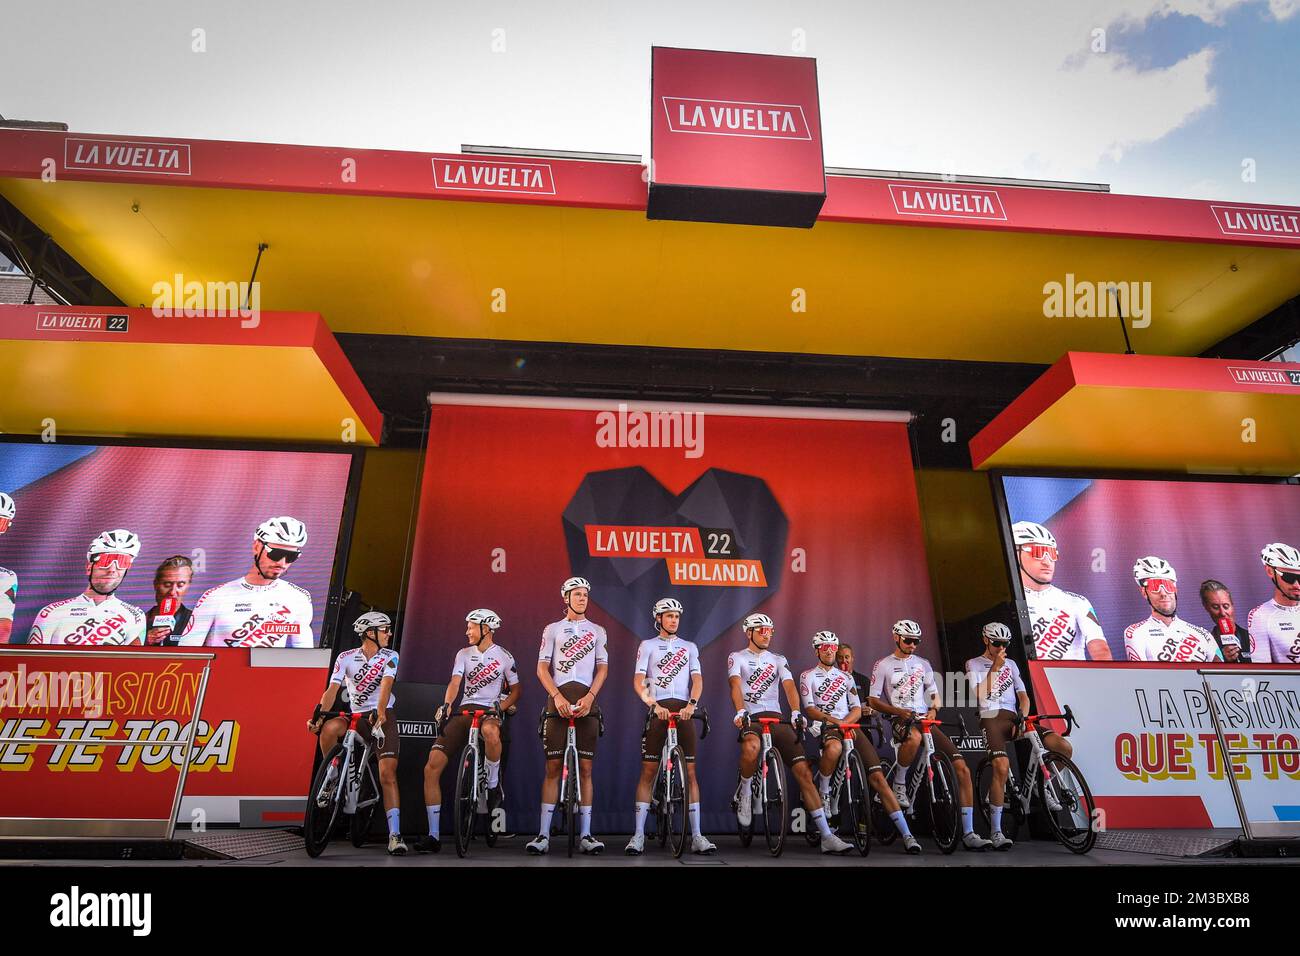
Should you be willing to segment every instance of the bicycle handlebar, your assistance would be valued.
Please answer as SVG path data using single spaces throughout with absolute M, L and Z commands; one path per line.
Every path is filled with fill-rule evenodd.
M 769 725 L 780 725 L 789 726 L 795 729 L 797 743 L 803 741 L 808 723 L 806 719 L 802 721 L 796 726 L 792 720 L 767 717 L 752 717 L 746 713 L 742 727 L 748 727 L 752 722 L 757 722 L 764 726 Z
M 1060 736 L 1069 738 L 1074 728 L 1081 726 L 1073 714 L 1071 707 L 1067 704 L 1063 709 L 1064 713 L 1056 714 L 1049 714 L 1031 715 L 1027 718 L 1018 713 L 1013 716 L 1013 722 L 1017 725 L 1027 724 L 1031 722 L 1036 725 L 1046 720 L 1065 720 L 1067 724 L 1066 730 Z
M 700 739 L 706 739 L 710 731 L 710 724 L 707 712 L 705 708 L 701 706 L 696 709 L 690 719 L 699 720 L 702 724 Z M 651 719 L 654 719 L 654 707 L 648 708 L 646 720 L 647 726 Z M 670 715 L 677 720 L 683 719 L 680 711 L 674 712 L 669 711 Z

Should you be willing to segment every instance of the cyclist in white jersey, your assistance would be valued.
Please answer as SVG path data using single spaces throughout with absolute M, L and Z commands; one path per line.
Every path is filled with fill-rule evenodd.
M 314 612 L 310 593 L 283 579 L 288 567 L 300 557 L 307 542 L 307 531 L 303 523 L 287 515 L 265 520 L 256 530 L 252 547 L 252 567 L 244 576 L 206 591 L 195 605 L 189 623 L 179 641 L 182 646 L 309 648 L 315 646 L 311 625 Z
M 840 644 L 838 636 L 827 629 L 813 634 L 812 643 L 819 665 L 801 673 L 799 690 L 805 716 L 811 721 L 819 736 L 820 762 L 816 785 L 822 806 L 828 801 L 832 777 L 841 757 L 845 731 L 841 723 L 861 723 L 863 707 L 852 672 L 836 665 Z M 865 769 L 868 784 L 877 792 L 884 808 L 902 837 L 905 849 L 910 854 L 920 854 L 921 846 L 911 833 L 902 810 L 884 775 L 879 755 L 864 729 L 860 727 L 852 731 L 855 750 Z M 824 845 L 830 832 L 829 823 L 813 814 Z M 851 849 L 850 845 L 836 839 L 846 849 Z
M 1133 661 L 1195 662 L 1222 661 L 1222 655 L 1217 642 L 1208 631 L 1177 617 L 1177 577 L 1175 569 L 1163 559 L 1156 556 L 1138 558 L 1133 569 L 1134 579 L 1152 613 L 1146 620 L 1132 624 L 1124 632 L 1126 659 Z
M 16 573 L 0 566 L 0 646 L 9 643 L 16 607 L 18 582 Z M 7 531 L 16 514 L 16 506 L 12 497 L 0 491 L 0 536 Z
M 994 850 L 1008 850 L 1014 843 L 1001 832 L 1005 785 L 1009 775 L 1008 742 L 1018 736 L 1019 731 L 1014 719 L 1016 715 L 1027 716 L 1029 712 L 1029 698 L 1017 663 L 1006 656 L 1012 637 L 1010 629 L 1000 622 L 990 622 L 981 629 L 986 653 L 966 661 L 966 671 L 971 688 L 975 696 L 992 766 L 992 778 L 989 789 L 990 841 Z
M 892 629 L 896 651 L 876 662 L 872 672 L 870 704 L 872 708 L 894 718 L 894 738 L 898 760 L 894 773 L 894 791 L 900 805 L 908 806 L 905 788 L 906 774 L 922 742 L 922 733 L 913 720 L 922 717 L 935 720 L 941 701 L 931 664 L 914 653 L 922 637 L 921 627 L 914 621 L 905 619 L 896 622 Z M 992 843 L 976 834 L 973 827 L 973 788 L 970 772 L 963 756 L 939 727 L 935 726 L 931 731 L 935 748 L 950 759 L 957 781 L 963 829 L 963 846 L 969 850 L 985 850 Z
M 692 852 L 706 854 L 716 851 L 716 846 L 701 833 L 699 793 L 695 763 L 696 751 L 696 731 L 690 717 L 694 714 L 702 691 L 702 676 L 697 645 L 677 636 L 683 611 L 681 603 L 671 598 L 661 598 L 651 609 L 657 636 L 639 644 L 633 687 L 638 697 L 651 711 L 642 740 L 642 766 L 635 796 L 635 830 L 624 851 L 629 855 L 640 855 L 644 849 L 644 827 L 649 810 L 653 784 L 667 733 L 667 718 L 670 713 L 680 713 L 677 723 L 678 742 L 686 764 L 688 809 L 692 835 Z
M 1254 663 L 1300 663 L 1300 549 L 1276 541 L 1264 547 L 1261 552 L 1261 559 L 1274 590 L 1271 599 L 1249 612 L 1247 628 L 1252 637 L 1251 658 Z
M 487 778 L 489 811 L 493 813 L 503 800 L 500 782 L 500 765 L 502 750 L 500 723 L 502 715 L 515 705 L 520 695 L 520 683 L 514 656 L 493 641 L 501 626 L 501 618 L 490 609 L 480 608 L 470 612 L 465 618 L 467 646 L 457 652 L 443 702 L 434 715 L 442 730 L 430 750 L 424 773 L 424 794 L 430 832 L 416 847 L 423 852 L 438 852 L 440 848 L 441 777 L 450 760 L 461 753 L 467 744 L 472 718 L 461 714 L 462 708 L 481 709 L 487 712 L 480 724 Z M 453 710 L 452 703 L 461 695 L 460 705 Z
M 569 577 L 560 588 L 565 607 L 564 617 L 544 628 L 536 674 L 549 696 L 543 717 L 544 725 L 545 775 L 542 786 L 540 824 L 538 837 L 526 845 L 527 852 L 538 856 L 549 850 L 549 834 L 556 803 L 567 735 L 567 717 L 574 716 L 578 750 L 581 799 L 580 814 L 580 848 L 583 853 L 600 853 L 605 846 L 591 834 L 594 752 L 598 736 L 598 719 L 593 713 L 596 697 L 606 679 L 608 670 L 607 637 L 605 630 L 585 617 L 590 597 L 591 583 L 582 577 Z
M 48 605 L 36 615 L 27 642 L 34 645 L 117 646 L 143 643 L 146 619 L 143 610 L 122 601 L 114 595 L 141 549 L 140 539 L 127 529 L 105 531 L 92 541 L 86 555 L 87 588 L 78 596 Z
M 371 611 L 360 616 L 354 624 L 354 630 L 362 639 L 361 647 L 340 654 L 336 661 L 329 682 L 308 725 L 309 730 L 319 734 L 321 754 L 326 756 L 347 731 L 349 721 L 341 716 L 323 723 L 320 711 L 332 709 L 340 687 L 346 685 L 352 714 L 369 713 L 371 720 L 358 722 L 358 732 L 367 738 L 378 732 L 384 740 L 378 747 L 379 774 L 389 835 L 388 850 L 389 855 L 404 855 L 408 849 L 400 834 L 400 804 L 396 772 L 400 741 L 396 720 L 389 719 L 396 702 L 392 690 L 398 665 L 398 654 L 388 647 L 392 633 L 391 619 L 382 612 Z
M 1054 535 L 1045 527 L 1034 522 L 1022 521 L 1011 526 L 1022 588 L 1028 608 L 1034 639 L 1033 654 L 1039 660 L 1111 660 L 1112 656 L 1102 628 L 1090 601 L 1085 597 L 1058 588 L 1053 583 L 1059 553 Z

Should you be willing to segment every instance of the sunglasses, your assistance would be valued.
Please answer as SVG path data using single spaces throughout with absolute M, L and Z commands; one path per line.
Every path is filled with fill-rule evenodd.
M 902 638 L 900 643 L 910 646 L 917 646 L 920 642 L 920 638 Z
M 1038 560 L 1049 559 L 1055 562 L 1058 558 L 1058 548 L 1050 546 L 1033 544 L 1021 545 L 1021 551 L 1029 555 L 1033 559 Z
M 273 548 L 265 547 L 264 552 L 272 562 L 284 561 L 290 564 L 294 563 L 300 556 L 301 552 L 287 549 Z
M 92 564 L 94 569 L 101 569 L 116 568 L 124 571 L 130 568 L 133 560 L 130 555 L 118 553 L 101 553 L 94 557 Z
M 1004 648 L 1008 647 L 1010 642 L 1006 640 L 990 640 L 989 644 L 994 647 Z
M 1163 592 L 1171 595 L 1177 593 L 1177 586 L 1176 582 L 1166 579 L 1153 578 L 1147 580 L 1144 584 L 1145 590 L 1151 593 Z
M 1288 584 L 1293 584 L 1300 583 L 1300 572 L 1284 571 L 1279 569 L 1276 573 L 1281 580 Z

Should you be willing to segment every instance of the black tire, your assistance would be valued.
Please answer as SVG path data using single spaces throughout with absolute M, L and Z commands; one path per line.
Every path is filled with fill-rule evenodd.
M 922 785 L 928 803 L 932 835 L 938 848 L 946 855 L 954 852 L 960 839 L 960 809 L 955 771 L 949 757 L 941 752 L 936 752 L 930 757 L 933 777 L 928 786 Z
M 754 824 L 751 816 L 751 824 L 747 827 L 741 824 L 737 816 L 737 831 L 740 843 L 743 848 L 747 848 L 751 845 L 754 833 Z M 756 782 L 751 778 L 751 787 L 742 794 L 740 784 L 739 774 L 735 792 L 739 795 L 737 800 L 748 799 L 753 805 Z M 736 808 L 738 812 L 738 802 Z
M 341 771 L 334 784 L 331 796 L 324 808 L 317 804 L 316 797 L 325 785 L 325 781 L 332 763 L 337 760 L 341 769 L 343 746 L 340 742 L 332 748 L 321 762 L 313 778 L 306 802 L 303 831 L 306 851 L 311 858 L 319 857 L 329 842 L 340 811 L 344 789 Z
M 471 749 L 467 746 L 460 753 L 454 812 L 455 842 L 458 857 L 464 858 L 468 852 L 477 815 L 477 801 L 473 798 L 472 791 L 476 772 Z
M 763 828 L 768 849 L 773 857 L 779 857 L 782 853 L 789 819 L 785 783 L 785 769 L 780 754 L 774 750 L 769 750 L 760 771 L 766 776 L 767 792 L 762 807 Z
M 566 750 L 565 766 L 563 772 L 565 776 L 565 796 L 564 817 L 567 830 L 567 849 L 568 857 L 572 858 L 577 847 L 579 826 L 580 805 L 577 789 L 579 770 L 578 758 L 576 752 Z
M 367 840 L 376 809 L 381 802 L 378 783 L 374 775 L 374 767 L 366 767 L 362 774 L 358 798 L 358 809 L 351 817 L 349 825 L 349 834 L 352 845 L 357 848 L 363 847 Z M 362 808 L 361 804 L 373 798 L 374 802 Z
M 855 751 L 849 754 L 849 767 L 841 797 L 842 810 L 841 817 L 841 830 L 845 832 L 862 857 L 869 854 L 871 839 L 871 790 L 864 767 L 858 755 Z
M 666 837 L 675 858 L 681 858 L 689 841 L 688 802 L 687 780 L 685 760 L 680 748 L 674 748 L 670 753 L 666 808 Z
M 1038 782 L 1038 795 L 1052 831 L 1061 844 L 1076 854 L 1085 854 L 1091 850 L 1096 840 L 1096 831 L 1093 825 L 1096 807 L 1085 779 L 1074 763 L 1063 755 L 1050 751 L 1044 755 L 1044 765 L 1056 783 L 1056 792 L 1062 811 L 1048 811 L 1045 796 L 1046 780 L 1040 775 Z
M 661 762 L 656 778 L 656 798 L 654 804 L 656 827 L 656 838 L 660 847 L 667 846 L 669 827 L 669 796 L 667 790 L 668 772 Z

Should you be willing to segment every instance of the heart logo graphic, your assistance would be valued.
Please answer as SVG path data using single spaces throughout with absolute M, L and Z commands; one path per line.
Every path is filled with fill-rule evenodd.
M 780 589 L 789 522 L 764 479 L 711 467 L 677 496 L 671 493 L 641 466 L 595 472 L 586 475 L 563 513 L 563 525 L 572 573 L 588 578 L 593 584 L 592 600 L 636 635 L 648 638 L 653 632 L 651 608 L 660 597 L 676 597 L 685 607 L 681 634 L 704 648 Z

